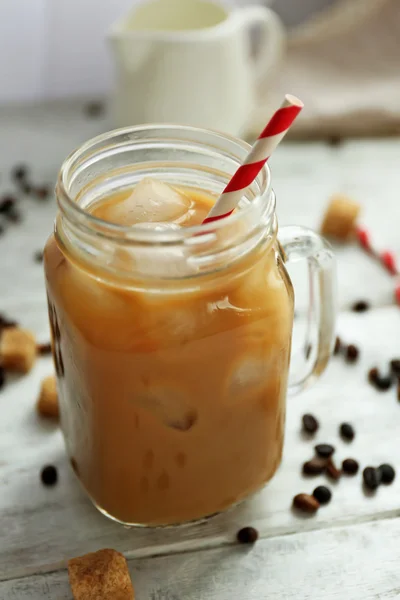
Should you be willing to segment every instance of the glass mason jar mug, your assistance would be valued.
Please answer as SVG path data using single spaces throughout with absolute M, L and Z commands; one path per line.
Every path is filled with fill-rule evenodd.
M 278 242 L 275 203 L 268 167 L 264 168 L 244 196 L 237 211 L 229 217 L 206 227 L 202 225 L 178 228 L 129 226 L 107 222 L 93 215 L 93 204 L 136 185 L 145 175 L 182 188 L 190 196 L 203 192 L 217 196 L 248 152 L 248 144 L 215 132 L 179 126 L 145 126 L 114 131 L 93 139 L 69 156 L 62 166 L 57 185 L 59 210 L 54 231 L 45 248 L 45 268 L 54 355 L 59 389 L 61 421 L 67 449 L 74 470 L 95 505 L 110 518 L 129 525 L 170 525 L 195 520 L 220 512 L 259 490 L 274 474 L 281 460 L 293 318 L 293 290 L 284 263 L 297 258 L 308 260 L 311 297 L 307 343 L 315 349 L 303 365 L 303 373 L 289 383 L 289 391 L 297 391 L 323 371 L 331 351 L 334 327 L 334 259 L 330 249 L 317 234 L 299 227 L 281 228 Z

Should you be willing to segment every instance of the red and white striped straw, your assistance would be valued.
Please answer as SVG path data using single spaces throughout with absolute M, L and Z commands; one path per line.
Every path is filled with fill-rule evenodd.
M 397 275 L 400 273 L 398 264 L 394 253 L 388 250 L 379 249 L 375 244 L 369 231 L 364 227 L 357 226 L 356 231 L 356 237 L 358 242 L 363 249 L 373 256 L 378 259 L 382 266 L 392 275 Z
M 400 305 L 400 264 L 397 260 L 395 254 L 391 251 L 383 249 L 379 249 L 375 244 L 369 231 L 365 227 L 357 226 L 355 232 L 357 241 L 364 250 L 376 258 L 387 271 L 393 276 L 399 278 L 395 286 L 394 294 L 397 305 Z
M 245 191 L 253 182 L 273 152 L 287 132 L 295 119 L 303 107 L 303 103 L 297 98 L 291 95 L 286 95 L 281 107 L 276 111 L 259 136 L 242 165 L 237 170 L 230 181 L 227 185 L 203 223 L 209 223 L 220 219 L 229 216 L 237 206 Z

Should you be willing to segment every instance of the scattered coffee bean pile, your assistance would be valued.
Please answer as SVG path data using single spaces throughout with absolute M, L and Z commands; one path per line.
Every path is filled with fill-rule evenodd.
M 397 358 L 390 361 L 388 368 L 385 374 L 382 374 L 376 365 L 368 371 L 367 377 L 370 384 L 378 391 L 386 391 L 390 389 L 395 385 L 396 387 L 397 398 L 400 402 L 400 359 Z M 334 351 L 334 355 L 342 355 L 347 363 L 356 363 L 359 357 L 359 350 L 357 346 L 353 344 L 348 345 L 344 344 L 338 336 L 335 342 Z M 365 301 L 359 301 L 352 308 L 358 312 L 362 312 L 367 309 L 364 308 L 365 305 L 369 306 Z M 362 310 L 359 309 L 361 305 Z
M 342 355 L 347 363 L 356 363 L 359 357 L 359 350 L 357 346 L 353 344 L 348 344 L 350 345 L 343 344 L 342 340 L 338 336 L 335 341 L 334 351 L 334 355 Z
M 25 165 L 20 164 L 14 167 L 11 171 L 9 178 L 14 188 L 13 192 L 9 192 L 0 196 L 0 235 L 4 233 L 10 224 L 19 224 L 22 220 L 23 197 L 26 196 L 35 201 L 44 202 L 52 197 L 51 187 L 46 184 L 35 184 L 32 180 L 29 168 Z M 41 262 L 43 257 L 42 251 L 37 251 L 33 257 L 35 262 Z
M 382 375 L 379 369 L 376 367 L 371 368 L 368 373 L 368 381 L 376 390 L 381 391 L 386 391 L 390 389 L 394 384 L 397 389 L 397 398 L 400 402 L 400 359 L 394 359 L 389 362 L 388 369 L 386 374 Z
M 354 476 L 359 472 L 359 463 L 353 458 L 344 459 L 340 468 L 337 467 L 333 459 L 336 447 L 327 443 L 321 443 L 314 446 L 315 455 L 303 464 L 302 469 L 303 476 L 312 477 L 324 474 L 333 481 L 338 481 L 343 475 Z M 332 497 L 332 492 L 328 487 L 321 485 L 315 488 L 312 495 L 305 493 L 297 494 L 293 499 L 293 508 L 311 514 L 317 512 L 321 505 L 328 504 Z M 395 479 L 395 470 L 390 464 L 383 464 L 378 467 L 367 466 L 363 472 L 363 486 L 370 491 L 375 491 L 382 483 L 388 485 Z M 312 436 L 316 433 L 319 427 L 319 422 L 316 417 L 310 414 L 305 414 L 302 418 L 302 429 L 305 434 Z M 355 439 L 356 433 L 354 428 L 350 423 L 344 422 L 339 425 L 339 434 L 344 442 L 349 443 Z M 391 363 L 391 370 L 396 373 L 400 373 L 400 360 L 394 359 Z
M 368 489 L 373 491 L 377 489 L 381 483 L 388 485 L 392 483 L 395 478 L 395 471 L 391 465 L 387 464 L 383 464 L 376 468 L 369 466 L 364 469 L 363 474 L 363 478 L 364 486 Z

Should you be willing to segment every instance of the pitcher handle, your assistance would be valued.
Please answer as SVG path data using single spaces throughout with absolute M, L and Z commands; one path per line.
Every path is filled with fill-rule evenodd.
M 271 70 L 279 63 L 283 55 L 286 35 L 284 25 L 276 13 L 266 6 L 259 5 L 241 7 L 234 12 L 240 27 L 248 29 L 252 26 L 258 27 L 260 34 L 260 42 L 256 54 L 253 59 L 254 67 L 254 75 L 256 84 L 261 84 L 268 73 Z
M 336 278 L 336 261 L 331 247 L 325 240 L 311 230 L 297 226 L 281 227 L 278 238 L 284 255 L 286 264 L 301 260 L 308 260 L 309 289 L 310 291 L 305 342 L 303 348 L 303 360 L 300 361 L 299 357 L 292 357 L 289 379 L 288 394 L 296 394 L 316 380 L 324 370 L 331 355 L 334 342 L 336 313 L 337 307 Z

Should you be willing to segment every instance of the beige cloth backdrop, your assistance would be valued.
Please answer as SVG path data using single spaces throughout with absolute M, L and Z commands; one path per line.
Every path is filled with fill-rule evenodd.
M 400 134 L 400 0 L 338 0 L 331 9 L 325 10 L 310 22 L 293 31 L 289 37 L 286 55 L 282 66 L 269 83 L 261 86 L 259 106 L 253 115 L 249 129 L 249 137 L 256 136 L 263 126 L 272 110 L 286 91 L 299 96 L 305 102 L 305 108 L 292 131 L 291 136 L 305 137 Z

